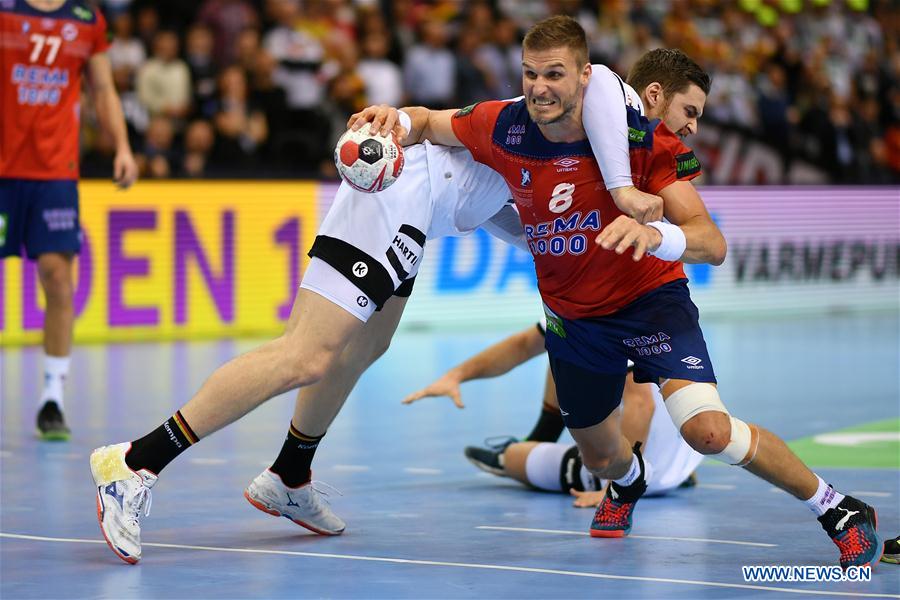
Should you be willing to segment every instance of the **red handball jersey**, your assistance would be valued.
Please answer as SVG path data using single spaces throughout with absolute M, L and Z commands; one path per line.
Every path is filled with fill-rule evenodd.
M 607 191 L 587 140 L 571 143 L 553 143 L 548 141 L 529 117 L 525 102 L 499 101 L 485 102 L 462 109 L 452 119 L 454 133 L 471 152 L 476 160 L 494 169 L 504 177 L 513 194 L 534 260 L 542 298 L 549 308 L 562 317 L 574 319 L 607 315 L 617 311 L 642 295 L 668 282 L 686 277 L 681 263 L 664 261 L 648 255 L 635 264 L 629 251 L 620 256 L 593 243 L 600 230 L 622 214 Z M 653 194 L 677 180 L 689 180 L 701 173 L 699 164 L 691 151 L 660 121 L 649 121 L 629 108 L 632 172 L 636 187 Z
M 107 50 L 106 23 L 99 11 L 80 1 L 67 0 L 59 9 L 47 12 L 38 10 L 22 0 L 0 0 L 0 141 L 0 177 L 45 180 L 78 179 L 79 116 L 82 73 L 91 55 Z

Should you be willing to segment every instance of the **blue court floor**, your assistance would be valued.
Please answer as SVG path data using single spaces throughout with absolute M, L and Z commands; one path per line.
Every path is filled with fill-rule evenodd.
M 741 574 L 742 565 L 836 565 L 838 552 L 810 513 L 800 502 L 739 470 L 706 463 L 699 468 L 700 486 L 663 498 L 643 499 L 638 506 L 632 536 L 619 540 L 592 539 L 586 534 L 593 511 L 573 508 L 569 497 L 530 491 L 514 482 L 481 473 L 463 459 L 462 448 L 496 434 L 526 435 L 539 410 L 545 363 L 539 358 L 504 377 L 464 385 L 465 411 L 440 398 L 401 407 L 400 398 L 509 332 L 401 333 L 386 356 L 365 375 L 319 449 L 313 475 L 343 492 L 331 496 L 332 506 L 349 524 L 343 537 L 325 538 L 251 508 L 241 491 L 276 456 L 290 418 L 292 397 L 278 397 L 238 423 L 202 441 L 167 468 L 156 485 L 151 515 L 143 520 L 144 557 L 138 567 L 124 564 L 109 551 L 98 529 L 88 456 L 94 446 L 138 438 L 175 411 L 219 363 L 255 344 L 249 341 L 79 346 L 75 349 L 66 405 L 74 436 L 69 444 L 36 441 L 33 422 L 40 382 L 40 354 L 37 348 L 2 348 L 2 422 L 0 455 L 0 598 L 15 598 L 675 598 L 776 598 L 801 596 L 900 597 L 900 566 L 880 563 L 868 583 L 746 583 Z M 783 320 L 713 321 L 704 324 L 725 403 L 745 420 L 760 423 L 789 440 L 900 416 L 898 316 L 884 315 Z M 894 469 L 829 468 L 816 470 L 836 487 L 878 507 L 882 535 L 900 534 L 900 473 Z

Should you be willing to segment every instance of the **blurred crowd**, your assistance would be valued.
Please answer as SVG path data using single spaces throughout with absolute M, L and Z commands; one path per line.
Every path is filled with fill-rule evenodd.
M 135 152 L 144 177 L 333 177 L 332 149 L 350 114 L 373 103 L 454 107 L 486 99 L 520 95 L 521 36 L 531 23 L 556 13 L 575 16 L 588 32 L 592 61 L 605 63 L 624 75 L 641 54 L 656 47 L 682 48 L 712 74 L 713 84 L 703 121 L 738 130 L 777 149 L 784 161 L 805 160 L 828 173 L 835 183 L 888 183 L 900 181 L 900 11 L 895 0 L 202 0 L 101 0 L 111 33 L 110 57 Z M 108 175 L 111 142 L 100 134 L 87 96 L 83 108 L 84 175 Z

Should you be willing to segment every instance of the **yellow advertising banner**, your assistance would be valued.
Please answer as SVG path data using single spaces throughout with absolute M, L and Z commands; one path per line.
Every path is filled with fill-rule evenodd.
M 296 292 L 319 221 L 321 197 L 321 188 L 316 182 L 141 182 L 127 192 L 117 191 L 110 182 L 88 181 L 79 184 L 83 250 L 76 261 L 75 332 L 76 342 L 179 339 L 233 335 L 271 335 L 281 331 Z M 0 262 L 0 339 L 3 345 L 40 342 L 44 304 L 35 262 L 11 258 Z

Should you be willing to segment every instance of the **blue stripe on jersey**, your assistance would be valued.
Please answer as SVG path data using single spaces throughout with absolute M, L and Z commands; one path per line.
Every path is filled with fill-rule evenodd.
M 548 141 L 543 135 L 528 114 L 525 99 L 509 104 L 502 109 L 498 117 L 492 136 L 493 142 L 511 154 L 537 160 L 550 160 L 564 157 L 579 156 L 592 156 L 592 150 L 587 139 L 571 143 L 556 143 Z
M 645 148 L 652 151 L 653 145 L 653 132 L 659 124 L 659 119 L 650 120 L 633 107 L 626 106 L 626 112 L 628 128 L 629 145 L 631 149 L 638 148 Z
M 556 143 L 548 141 L 528 114 L 524 99 L 509 104 L 502 109 L 498 117 L 492 136 L 493 142 L 511 154 L 537 160 L 550 160 L 564 157 L 579 156 L 593 156 L 591 147 L 587 139 L 570 143 Z M 651 151 L 653 147 L 653 134 L 660 121 L 659 119 L 650 120 L 632 107 L 626 105 L 626 113 L 630 148 L 644 148 Z
M 24 0 L 0 0 L 0 12 L 8 12 L 33 17 L 72 20 L 87 24 L 94 24 L 97 19 L 95 11 L 88 3 L 77 0 L 68 0 L 56 10 L 50 11 L 42 11 L 30 5 Z

